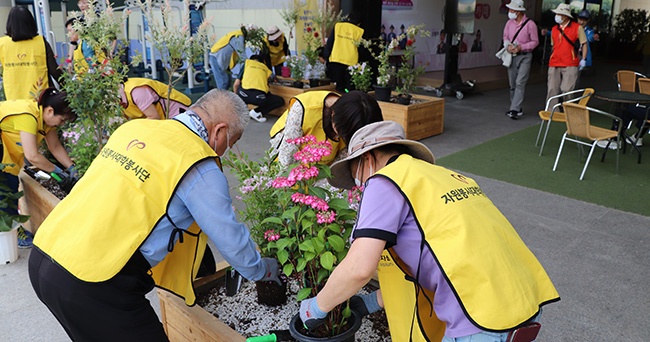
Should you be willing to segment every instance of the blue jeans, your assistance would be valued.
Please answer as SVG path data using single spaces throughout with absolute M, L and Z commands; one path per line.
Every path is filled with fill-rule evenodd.
M 456 338 L 452 338 L 445 336 L 443 337 L 442 342 L 506 342 L 509 332 L 499 333 L 483 331 L 478 333 L 471 335 Z M 530 322 L 539 322 L 541 314 L 541 308 L 540 313 Z
M 209 62 L 216 86 L 219 89 L 227 90 L 230 86 L 231 80 L 231 76 L 229 70 L 223 70 L 219 67 L 216 56 L 209 55 Z

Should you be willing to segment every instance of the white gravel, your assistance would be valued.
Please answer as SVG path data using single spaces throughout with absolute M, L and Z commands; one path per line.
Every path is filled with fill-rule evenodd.
M 289 296 L 285 305 L 276 307 L 265 306 L 257 303 L 257 294 L 254 282 L 244 281 L 240 290 L 235 296 L 230 297 L 225 295 L 225 286 L 218 287 L 210 291 L 206 299 L 207 303 L 202 307 L 241 334 L 247 337 L 266 335 L 271 330 L 278 330 L 289 329 L 289 322 L 292 317 L 299 312 L 299 305 L 294 298 L 299 289 L 298 281 L 289 281 Z M 373 329 L 371 321 L 364 318 L 361 328 L 355 335 L 356 341 L 371 341 L 376 342 L 391 341 L 390 337 L 381 338 Z

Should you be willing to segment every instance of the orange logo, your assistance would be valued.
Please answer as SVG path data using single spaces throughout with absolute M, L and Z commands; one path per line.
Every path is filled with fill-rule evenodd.
M 451 174 L 452 177 L 457 180 L 466 184 L 470 184 L 469 183 L 466 179 L 467 179 L 466 177 L 460 174 Z
M 17 58 L 22 61 L 27 55 L 24 53 L 23 54 L 19 54 L 18 53 Z
M 127 145 L 126 150 L 128 151 L 130 148 L 135 147 L 139 149 L 142 149 L 146 147 L 146 144 L 136 139 L 134 139 Z

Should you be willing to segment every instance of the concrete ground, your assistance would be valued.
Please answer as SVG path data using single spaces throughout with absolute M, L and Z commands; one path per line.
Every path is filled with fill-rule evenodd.
M 562 301 L 545 306 L 542 318 L 543 327 L 537 341 L 647 341 L 650 334 L 648 319 L 650 312 L 650 251 L 646 245 L 650 240 L 650 217 L 628 213 L 490 179 L 469 175 L 474 177 L 493 201 L 513 224 L 523 239 L 545 267 L 562 297 Z M 515 122 L 504 115 L 509 105 L 508 89 L 502 89 L 467 96 L 461 101 L 446 96 L 445 115 L 445 133 L 422 141 L 438 158 L 539 123 L 536 112 L 543 107 L 546 94 L 546 83 L 528 84 L 523 117 Z M 47 309 L 34 295 L 27 274 L 28 250 L 21 250 L 19 259 L 14 263 L 0 266 L 0 341 L 68 341 L 66 334 Z M 251 122 L 237 147 L 253 156 L 259 156 L 267 145 L 268 132 L 276 119 L 272 117 L 265 123 Z M 629 66 L 602 65 L 593 77 L 583 77 L 582 86 L 591 86 L 597 90 L 616 89 L 611 75 L 619 68 L 636 69 Z M 637 166 L 650 171 L 650 161 Z M 548 151 L 556 151 L 557 146 L 548 146 Z M 152 302 L 156 305 L 156 298 L 152 295 Z M 236 190 L 231 181 L 233 195 Z

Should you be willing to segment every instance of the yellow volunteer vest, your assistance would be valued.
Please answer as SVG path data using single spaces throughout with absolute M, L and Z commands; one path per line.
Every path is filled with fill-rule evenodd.
M 333 162 L 339 151 L 345 148 L 345 144 L 341 139 L 337 142 L 327 138 L 322 123 L 324 100 L 330 94 L 339 95 L 329 91 L 309 91 L 291 98 L 288 108 L 276 122 L 273 126 L 270 132 L 271 138 L 283 130 L 285 126 L 289 110 L 296 101 L 301 104 L 303 111 L 302 128 L 303 136 L 311 135 L 315 136 L 318 141 L 323 141 L 328 140 L 332 146 L 332 151 L 330 155 L 322 158 L 321 163 L 329 165 Z
M 417 321 L 421 318 L 415 314 L 416 296 L 415 284 L 405 279 L 405 272 L 400 269 L 397 262 L 386 249 L 384 250 L 378 265 L 378 277 L 383 296 L 384 306 L 390 330 L 391 338 L 394 341 L 412 341 L 416 342 L 429 341 L 439 341 L 443 338 L 446 326 L 445 323 L 439 320 L 434 312 L 429 316 L 422 317 L 422 322 Z M 433 302 L 434 294 L 429 291 L 429 297 Z M 426 337 L 423 331 L 426 326 L 427 330 Z
M 40 227 L 34 242 L 36 246 L 74 276 L 85 282 L 101 282 L 110 279 L 118 273 L 147 238 L 157 223 L 166 215 L 167 207 L 178 184 L 191 167 L 201 161 L 213 158 L 218 162 L 215 152 L 199 137 L 177 120 L 134 120 L 126 123 L 113 133 L 107 144 L 93 162 L 87 172 L 70 194 L 58 204 Z M 194 223 L 188 230 L 198 235 L 183 234 L 183 243 L 178 242 L 161 263 L 152 269 L 156 284 L 184 298 L 188 305 L 194 305 L 195 297 L 192 285 L 205 249 L 206 237 Z M 121 213 L 124 208 L 140 208 L 128 215 Z
M 124 115 L 130 119 L 145 118 L 144 113 L 134 104 L 132 96 L 132 92 L 135 88 L 143 86 L 149 87 L 152 90 L 160 97 L 159 101 L 153 104 L 157 111 L 161 120 L 166 118 L 162 102 L 166 101 L 168 89 L 167 85 L 162 83 L 161 82 L 146 78 L 129 78 L 124 84 L 124 90 L 128 101 L 128 105 L 124 110 Z M 191 104 L 191 99 L 184 94 L 173 88 L 170 95 L 170 100 L 177 102 L 189 107 Z
M 249 59 L 245 61 L 243 78 L 242 83 L 243 89 L 251 90 L 252 89 L 263 91 L 264 93 L 268 93 L 269 91 L 268 79 L 272 73 L 270 69 L 263 63 L 253 60 Z
M 235 37 L 242 36 L 243 32 L 240 30 L 233 31 L 220 38 L 211 48 L 210 53 L 214 53 L 218 51 L 222 48 L 229 44 L 230 40 Z M 229 66 L 229 69 L 231 69 L 238 63 L 239 57 L 236 51 L 231 55 Z
M 0 37 L 0 63 L 3 69 L 2 74 L 4 91 L 6 100 L 31 99 L 35 99 L 41 91 L 49 87 L 49 79 L 47 66 L 47 62 L 44 38 L 39 35 L 29 40 L 13 42 L 9 36 Z
M 542 266 L 518 235 L 512 226 L 482 191 L 475 181 L 452 171 L 403 154 L 397 160 L 378 171 L 377 175 L 386 177 L 398 186 L 409 203 L 426 242 L 423 247 L 431 250 L 454 290 L 461 306 L 472 323 L 484 330 L 507 331 L 535 316 L 542 305 L 559 300 L 559 295 Z M 419 291 L 417 302 L 419 323 L 425 321 L 433 311 L 432 303 L 424 299 L 425 291 Z M 418 275 L 410 274 L 414 279 Z M 486 253 L 492 257 L 485 258 Z
M 355 44 L 359 42 L 364 32 L 363 29 L 353 24 L 346 22 L 340 22 L 335 25 L 334 33 L 335 37 L 331 54 L 329 58 L 329 62 L 335 62 L 350 66 L 358 63 L 358 48 Z
M 42 117 L 42 110 L 34 100 L 14 100 L 0 102 L 0 123 L 6 120 L 11 120 L 11 117 L 21 115 L 28 115 L 34 118 L 37 124 L 37 145 L 43 140 L 45 136 L 53 127 L 45 127 Z M 0 134 L 1 134 L 3 153 L 2 163 L 6 165 L 9 164 L 14 164 L 14 166 L 8 166 L 2 171 L 14 175 L 18 175 L 24 164 L 24 151 L 21 143 L 20 132 L 11 130 L 3 129 Z
M 284 51 L 285 37 L 283 33 L 278 40 L 279 43 L 278 46 L 274 46 L 269 43 L 268 37 L 264 38 L 265 43 L 269 50 L 270 57 L 272 66 L 276 66 L 281 64 L 285 62 L 286 58 Z
M 79 39 L 78 44 L 73 53 L 73 66 L 76 74 L 77 73 L 78 74 L 87 72 L 89 68 L 88 62 L 86 60 L 81 47 L 82 43 L 81 39 L 80 41 Z

